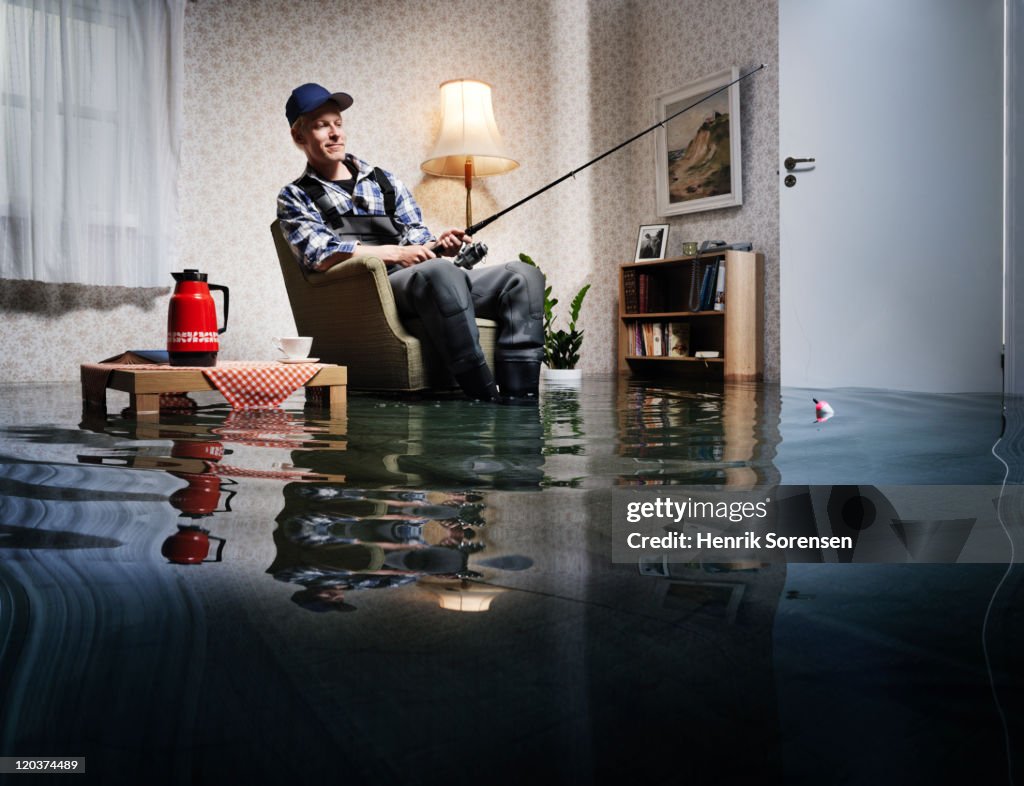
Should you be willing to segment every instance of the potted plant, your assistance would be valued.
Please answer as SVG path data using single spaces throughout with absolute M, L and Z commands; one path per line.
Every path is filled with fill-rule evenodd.
M 586 283 L 577 293 L 570 304 L 568 329 L 555 329 L 553 324 L 555 319 L 554 308 L 560 300 L 551 297 L 552 287 L 547 285 L 544 294 L 544 301 L 545 379 L 563 381 L 580 380 L 581 371 L 577 368 L 584 332 L 576 327 L 583 301 L 591 285 Z M 521 253 L 519 257 L 521 261 L 539 268 L 529 255 Z

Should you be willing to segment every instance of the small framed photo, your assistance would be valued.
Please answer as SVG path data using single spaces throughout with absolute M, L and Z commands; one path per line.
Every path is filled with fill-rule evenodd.
M 657 225 L 644 225 L 640 226 L 634 262 L 663 259 L 666 252 L 669 228 L 669 224 L 661 224 Z
M 667 582 L 658 582 L 665 587 L 659 591 L 664 592 L 662 604 L 665 608 L 685 611 L 685 619 L 692 620 L 720 621 L 728 624 L 734 624 L 747 586 L 743 583 L 706 581 L 672 580 Z
M 735 66 L 656 97 L 656 120 L 665 122 L 656 132 L 656 199 L 659 216 L 671 216 L 742 204 L 741 143 L 739 85 L 734 84 L 701 103 L 702 98 L 734 82 L 740 74 Z

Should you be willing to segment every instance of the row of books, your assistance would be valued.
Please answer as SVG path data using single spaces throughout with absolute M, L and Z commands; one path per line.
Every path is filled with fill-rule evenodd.
M 626 271 L 623 279 L 624 299 L 627 313 L 654 313 L 680 309 L 673 307 L 669 300 L 669 289 L 658 286 L 659 280 L 658 274 L 636 271 Z
M 701 311 L 715 310 L 720 311 L 724 310 L 725 304 L 725 261 L 717 259 L 705 268 L 699 293 L 699 303 L 696 310 Z
M 636 356 L 659 357 L 687 357 L 690 353 L 690 325 L 686 322 L 650 322 L 629 325 L 630 354 Z
M 665 272 L 648 272 L 637 270 L 625 270 L 623 277 L 623 291 L 625 314 L 693 311 L 724 310 L 725 298 L 725 259 L 718 259 L 693 262 L 689 279 L 689 288 L 685 291 L 674 291 L 674 288 L 665 286 Z

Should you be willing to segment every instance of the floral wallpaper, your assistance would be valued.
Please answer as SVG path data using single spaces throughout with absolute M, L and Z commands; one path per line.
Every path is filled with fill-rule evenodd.
M 278 188 L 300 174 L 304 162 L 289 137 L 283 106 L 292 88 L 308 80 L 351 93 L 356 101 L 346 115 L 350 151 L 395 172 L 413 191 L 434 231 L 465 224 L 462 181 L 426 176 L 418 167 L 431 149 L 440 120 L 439 83 L 467 75 L 492 84 L 497 123 L 519 168 L 503 176 L 477 180 L 473 193 L 474 218 L 479 221 L 572 170 L 653 123 L 654 96 L 733 64 L 744 70 L 764 61 L 769 67 L 745 83 L 742 92 L 744 205 L 670 219 L 669 254 L 678 254 L 683 240 L 751 241 L 766 256 L 766 377 L 778 379 L 777 3 L 773 0 L 529 0 L 493 5 L 461 0 L 380 0 L 372 4 L 340 0 L 198 0 L 187 5 L 185 39 L 185 123 L 179 191 L 181 267 L 197 267 L 231 289 L 231 323 L 222 338 L 222 358 L 273 358 L 272 336 L 295 331 L 270 233 Z M 632 260 L 639 224 L 664 223 L 655 210 L 653 137 L 648 135 L 492 224 L 478 237 L 489 245 L 494 263 L 528 253 L 540 264 L 564 305 L 586 281 L 593 285 L 583 310 L 584 372 L 609 372 L 615 368 L 618 263 Z M 2 354 L 0 369 L 7 381 L 76 380 L 79 362 L 98 360 L 130 347 L 162 346 L 168 290 L 126 291 L 19 283 L 16 294 L 5 281 L 3 342 L 26 351 Z

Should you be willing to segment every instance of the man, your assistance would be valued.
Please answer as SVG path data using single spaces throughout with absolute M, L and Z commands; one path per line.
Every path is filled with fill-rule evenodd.
M 469 239 L 462 230 L 450 229 L 435 238 L 422 221 L 421 211 L 410 191 L 397 178 L 347 152 L 342 114 L 354 101 L 347 93 L 332 93 L 318 84 L 308 83 L 294 89 L 285 107 L 293 141 L 305 153 L 308 164 L 303 176 L 283 188 L 278 197 L 278 217 L 286 235 L 307 269 L 321 271 L 357 256 L 375 256 L 385 261 L 400 315 L 421 318 L 431 340 L 462 389 L 473 398 L 494 400 L 536 398 L 543 347 L 543 311 L 544 277 L 537 268 L 518 261 L 466 271 L 439 257 L 453 257 Z M 476 314 L 499 322 L 494 374 L 489 370 L 479 343 Z

